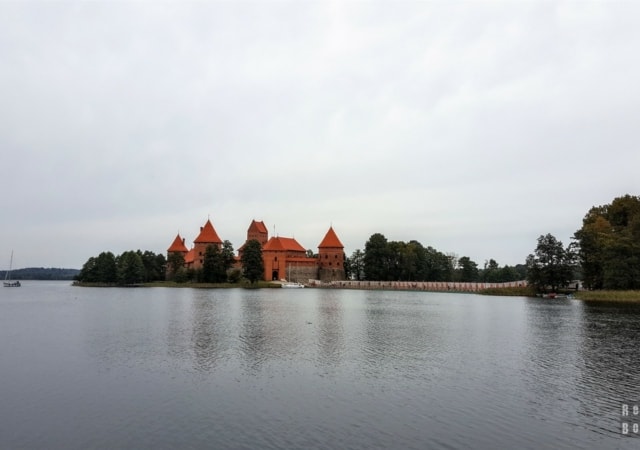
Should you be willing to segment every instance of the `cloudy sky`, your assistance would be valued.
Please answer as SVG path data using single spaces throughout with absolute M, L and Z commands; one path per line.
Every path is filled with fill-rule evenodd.
M 240 247 L 252 218 L 265 221 L 271 233 L 294 237 L 306 248 L 315 249 L 332 224 L 350 255 L 378 231 L 391 240 L 417 240 L 441 251 L 469 257 L 481 266 L 491 257 L 501 265 L 523 263 L 541 234 L 551 233 L 567 245 L 591 206 L 609 203 L 618 195 L 640 195 L 640 8 L 637 2 L 339 2 L 323 1 L 211 2 L 105 2 L 1 1 L 0 10 L 0 181 L 3 189 L 0 216 L 0 268 L 5 268 L 14 249 L 14 268 L 35 266 L 80 268 L 88 258 L 108 249 L 117 254 L 132 248 L 164 253 L 178 232 L 191 243 L 209 216 L 221 237 Z

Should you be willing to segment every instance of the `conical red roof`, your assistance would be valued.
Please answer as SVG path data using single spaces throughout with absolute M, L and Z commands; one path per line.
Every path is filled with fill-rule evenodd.
M 318 246 L 318 248 L 344 248 L 343 244 L 340 241 L 332 227 L 330 227 L 323 240 Z
M 178 234 L 173 242 L 167 251 L 170 252 L 178 252 L 187 253 L 188 251 L 187 247 L 184 244 L 184 242 L 180 235 Z
M 194 243 L 217 244 L 222 244 L 222 241 L 215 230 L 210 220 L 207 220 L 206 224 L 202 227 L 199 235 L 194 241 Z
M 259 221 L 252 220 L 252 222 L 249 227 L 248 232 L 253 232 L 266 233 L 268 232 L 266 227 L 263 221 Z

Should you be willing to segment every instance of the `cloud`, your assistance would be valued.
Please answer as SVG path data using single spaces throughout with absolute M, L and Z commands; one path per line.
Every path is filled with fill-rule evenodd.
M 520 264 L 533 249 L 537 236 L 551 232 L 566 244 L 590 207 L 628 193 L 637 195 L 638 137 L 636 128 L 640 99 L 635 85 L 640 73 L 637 57 L 640 33 L 634 23 L 640 9 L 632 3 L 552 3 L 293 2 L 81 3 L 18 2 L 0 4 L 0 55 L 5 63 L 0 78 L 0 147 L 4 150 L 0 173 L 5 192 L 0 253 L 15 248 L 24 265 L 79 266 L 97 250 L 141 248 L 163 253 L 178 230 L 191 240 L 209 214 L 221 237 L 240 247 L 251 219 L 262 219 L 282 235 L 294 235 L 306 247 L 314 248 L 332 223 L 349 252 L 362 247 L 372 233 L 381 232 L 391 240 L 417 240 L 438 250 L 466 255 L 480 263 L 492 257 L 502 264 Z

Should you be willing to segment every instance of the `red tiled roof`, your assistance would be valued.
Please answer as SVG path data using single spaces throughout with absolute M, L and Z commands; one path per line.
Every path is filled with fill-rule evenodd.
M 323 240 L 318 246 L 318 248 L 344 248 L 343 244 L 340 241 L 332 227 L 330 227 Z
M 248 232 L 268 233 L 267 229 L 263 221 L 258 222 L 254 220 L 252 220 L 252 222 L 249 227 Z
M 306 251 L 294 238 L 278 237 L 273 237 L 263 246 L 263 251 L 300 251 L 304 252 Z
M 195 258 L 195 251 L 196 250 L 193 249 L 189 250 L 184 259 L 186 265 L 187 264 L 191 264 L 194 262 Z
M 188 251 L 187 247 L 184 244 L 184 242 L 180 235 L 178 234 L 171 245 L 168 249 L 167 252 L 178 252 L 187 253 Z
M 199 235 L 194 241 L 194 243 L 203 243 L 212 244 L 210 243 L 222 244 L 222 241 L 215 230 L 210 220 L 207 220 L 206 224 L 202 227 Z

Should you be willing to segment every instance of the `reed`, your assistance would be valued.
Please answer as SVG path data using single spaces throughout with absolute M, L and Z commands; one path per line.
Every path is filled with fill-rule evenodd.
M 588 291 L 579 291 L 575 293 L 575 298 L 586 301 L 609 301 L 632 302 L 640 302 L 640 291 L 636 290 L 626 290 L 622 291 L 606 290 L 598 290 Z

